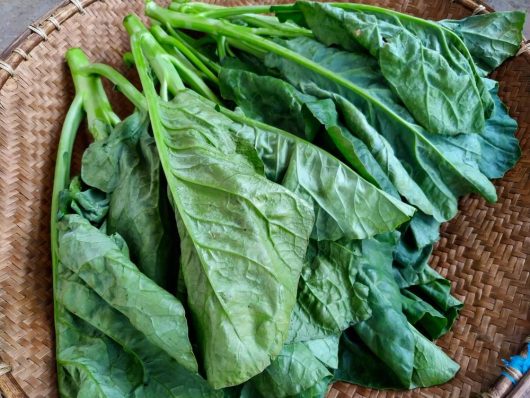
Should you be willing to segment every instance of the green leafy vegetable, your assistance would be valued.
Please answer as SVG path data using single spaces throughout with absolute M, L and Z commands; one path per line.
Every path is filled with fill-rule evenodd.
M 508 58 L 516 54 L 523 39 L 522 33 L 525 20 L 525 13 L 520 11 L 514 11 L 510 12 L 497 12 L 471 16 L 460 20 L 445 20 L 438 22 L 442 25 L 454 31 L 457 35 L 461 37 L 473 58 L 479 67 L 487 73 L 489 73 L 498 67 Z
M 242 153 L 237 153 L 241 148 L 226 129 L 201 116 L 201 107 L 193 107 L 178 95 L 170 102 L 165 102 L 158 97 L 147 71 L 142 51 L 142 41 L 145 34 L 137 33 L 132 36 L 133 52 L 147 98 L 153 131 L 175 209 L 181 242 L 181 265 L 188 294 L 188 302 L 196 325 L 200 349 L 209 383 L 216 388 L 238 384 L 261 372 L 280 351 L 287 334 L 290 316 L 296 297 L 296 288 L 313 222 L 313 214 L 311 206 L 286 189 L 269 181 L 258 171 L 244 148 Z M 131 25 L 136 22 L 130 18 L 127 23 Z
M 80 49 L 71 49 L 66 55 L 77 93 L 64 125 L 59 146 L 52 202 L 51 231 L 59 391 L 61 396 L 126 397 L 324 398 L 332 381 L 342 380 L 374 388 L 413 388 L 437 385 L 453 378 L 459 367 L 431 341 L 448 332 L 463 304 L 451 295 L 451 283 L 428 265 L 441 223 L 455 216 L 459 197 L 474 192 L 493 202 L 497 196 L 488 178 L 501 177 L 519 158 L 520 150 L 514 134 L 517 126 L 500 100 L 496 82 L 483 77 L 516 51 L 525 15 L 517 12 L 436 23 L 370 5 L 342 3 L 324 4 L 302 1 L 290 5 L 225 7 L 200 3 L 172 3 L 167 10 L 148 0 L 145 11 L 154 24 L 149 31 L 134 14 L 123 22 L 131 37 L 132 53 L 123 58 L 139 72 L 144 94 L 108 65 L 92 64 Z M 69 178 L 73 144 L 84 111 L 94 141 L 83 155 L 81 177 Z M 123 121 L 113 112 L 100 78 L 107 77 L 137 108 Z M 181 29 L 203 32 L 203 37 L 190 36 Z
M 216 392 L 198 375 L 191 372 L 183 367 L 174 359 L 149 341 L 146 336 L 137 330 L 126 317 L 114 309 L 91 290 L 78 278 L 73 275 L 63 272 L 61 276 L 61 295 L 58 300 L 75 316 L 70 316 L 71 320 L 70 324 L 64 326 L 67 337 L 73 325 L 79 325 L 74 329 L 77 333 L 72 336 L 71 347 L 75 347 L 83 339 L 82 335 L 90 334 L 99 343 L 87 344 L 86 348 L 94 352 L 93 360 L 101 362 L 101 354 L 107 351 L 111 353 L 115 351 L 120 359 L 107 365 L 111 368 L 117 368 L 116 364 L 126 361 L 130 363 L 127 371 L 120 374 L 115 371 L 96 370 L 90 379 L 100 384 L 110 373 L 114 384 L 132 382 L 134 389 L 128 393 L 141 397 L 166 396 L 171 398 L 200 397 L 221 397 L 222 393 Z M 78 350 L 70 348 L 60 353 L 60 363 L 64 362 L 67 355 Z M 82 370 L 82 356 L 79 364 L 75 366 Z M 75 362 L 70 359 L 70 366 Z M 102 396 L 114 396 L 109 394 Z
M 355 136 L 351 135 L 341 123 L 333 102 L 329 99 L 321 100 L 313 96 L 301 93 L 288 83 L 280 79 L 268 76 L 260 76 L 252 72 L 240 69 L 223 67 L 220 72 L 220 88 L 224 98 L 235 101 L 239 108 L 243 110 L 246 116 L 259 120 L 312 141 L 325 131 L 341 154 L 350 166 L 365 179 L 390 194 L 397 197 L 398 193 L 365 144 Z M 269 101 L 269 97 L 274 97 L 276 101 Z M 328 145 L 329 149 L 333 150 L 334 146 Z
M 382 8 L 358 4 L 330 5 L 313 2 L 298 1 L 294 7 L 302 12 L 307 23 L 318 39 L 327 45 L 337 44 L 348 50 L 355 50 L 362 46 L 377 60 L 384 78 L 414 117 L 429 132 L 437 134 L 454 135 L 461 133 L 479 133 L 484 129 L 485 120 L 491 113 L 493 102 L 482 82 L 472 59 L 463 43 L 456 34 L 438 24 Z
M 371 317 L 371 308 L 366 304 L 369 292 L 367 286 L 358 280 L 359 264 L 362 260 L 360 250 L 354 245 L 347 247 L 337 242 L 324 241 L 322 242 L 313 242 L 308 253 L 308 263 L 303 269 L 298 290 L 297 305 L 293 313 L 289 335 L 289 341 L 309 341 L 339 334 L 349 326 Z
M 201 118 L 226 129 L 241 142 L 246 142 L 256 150 L 265 168 L 265 174 L 270 180 L 280 183 L 285 187 L 313 203 L 316 219 L 312 234 L 313 238 L 319 240 L 334 240 L 343 237 L 350 239 L 361 239 L 389 231 L 409 219 L 414 210 L 409 206 L 392 198 L 365 181 L 335 157 L 306 141 L 285 132 L 257 122 L 233 112 L 222 110 L 224 115 L 216 111 L 210 102 L 191 92 L 184 92 L 179 95 L 189 107 L 201 107 Z M 353 210 L 344 206 L 351 202 Z
M 281 352 L 272 365 L 265 369 L 265 371 L 254 378 L 251 382 L 259 393 L 264 397 L 272 396 L 280 398 L 295 396 L 302 393 L 317 384 L 323 379 L 328 378 L 331 374 L 322 362 L 317 359 L 305 343 L 292 343 L 284 346 Z
M 381 78 L 369 58 L 359 53 L 346 52 L 324 46 L 308 38 L 298 38 L 283 43 L 291 49 L 299 53 L 301 57 L 309 59 L 343 79 L 361 85 L 379 99 L 393 108 L 401 117 L 389 118 L 387 113 L 381 112 L 363 97 L 326 77 L 318 74 L 307 68 L 274 54 L 268 55 L 266 59 L 269 66 L 278 68 L 292 84 L 306 92 L 321 97 L 333 98 L 340 110 L 347 114 L 355 107 L 359 110 L 359 115 L 364 114 L 368 123 L 390 144 L 396 156 L 419 186 L 435 208 L 434 217 L 440 221 L 450 219 L 455 215 L 457 207 L 457 197 L 468 192 L 478 192 L 490 200 L 496 200 L 495 188 L 479 170 L 477 165 L 480 155 L 480 145 L 475 135 L 461 135 L 450 138 L 430 134 L 414 123 L 412 119 L 405 109 L 401 108 L 398 101 L 391 92 L 378 82 Z M 364 73 L 357 73 L 354 65 L 360 65 Z M 306 84 L 307 80 L 313 83 Z
M 101 232 L 84 219 L 76 215 L 67 215 L 59 223 L 59 254 L 62 266 L 66 267 L 76 274 L 106 301 L 127 317 L 136 328 L 146 335 L 149 340 L 167 353 L 188 369 L 197 371 L 197 364 L 188 339 L 187 325 L 183 307 L 180 302 L 141 273 L 122 252 L 114 240 Z
M 339 367 L 335 373 L 335 378 L 375 388 L 412 388 L 440 384 L 452 378 L 458 369 L 458 365 L 451 360 L 437 347 L 416 330 L 408 321 L 402 311 L 403 298 L 392 274 L 391 264 L 392 260 L 392 239 L 388 242 L 383 240 L 366 240 L 362 242 L 363 254 L 370 260 L 363 263 L 359 270 L 359 278 L 369 289 L 368 301 L 373 315 L 368 319 L 354 325 L 342 338 L 342 348 L 339 360 Z
M 479 164 L 480 170 L 489 178 L 502 178 L 506 172 L 513 167 L 520 158 L 521 152 L 517 138 L 514 136 L 518 126 L 516 121 L 510 117 L 504 104 L 502 103 L 498 94 L 498 84 L 492 80 L 485 79 L 494 100 L 495 104 L 494 110 L 491 118 L 487 120 L 486 127 L 480 136 L 481 150 L 482 155 Z
M 132 259 L 145 274 L 163 287 L 174 286 L 176 263 L 174 256 L 172 217 L 165 191 L 166 187 L 161 172 L 157 149 L 153 138 L 149 135 L 147 115 L 136 112 L 115 127 L 107 138 L 92 143 L 83 154 L 83 162 L 81 173 L 84 182 L 105 192 L 110 195 L 110 206 L 107 224 L 109 233 L 119 233 L 128 242 Z
M 433 213 L 433 208 L 429 201 L 395 156 L 391 147 L 368 123 L 363 115 L 354 107 L 342 102 L 344 110 L 343 115 L 339 115 L 334 103 L 329 99 L 320 100 L 314 97 L 301 93 L 288 83 L 272 77 L 256 75 L 250 72 L 239 70 L 222 68 L 220 75 L 221 85 L 223 96 L 235 100 L 237 104 L 245 110 L 249 109 L 249 103 L 253 104 L 257 102 L 254 93 L 259 92 L 269 92 L 275 96 L 275 106 L 283 105 L 285 106 L 296 101 L 300 104 L 297 109 L 290 109 L 289 115 L 296 115 L 304 112 L 304 107 L 312 118 L 311 122 L 323 125 L 327 133 L 339 152 L 359 174 L 380 187 L 386 192 L 399 197 L 398 192 L 406 198 L 410 204 L 415 205 L 423 211 Z M 271 114 L 277 114 L 262 101 L 260 118 L 265 118 L 269 122 L 282 128 L 282 124 L 277 122 Z M 258 111 L 249 111 L 250 116 L 254 116 Z M 346 127 L 339 121 L 344 119 Z M 346 126 L 358 135 L 352 134 Z M 303 126 L 296 126 L 300 131 Z

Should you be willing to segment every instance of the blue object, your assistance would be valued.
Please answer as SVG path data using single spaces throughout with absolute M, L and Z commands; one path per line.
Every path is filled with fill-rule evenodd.
M 520 355 L 512 356 L 509 360 L 501 359 L 506 367 L 510 367 L 519 371 L 523 375 L 530 370 L 530 343 L 528 343 L 527 350 L 528 353 L 526 357 Z M 503 370 L 502 375 L 509 379 L 513 384 L 517 384 L 517 380 L 516 380 L 509 374 Z

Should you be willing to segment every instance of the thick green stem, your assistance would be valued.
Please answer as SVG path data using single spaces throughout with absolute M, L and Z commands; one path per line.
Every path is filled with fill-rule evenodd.
M 184 62 L 176 57 L 169 55 L 157 40 L 136 16 L 130 15 L 125 19 L 124 23 L 131 37 L 137 32 L 136 39 L 141 41 L 142 53 L 145 57 L 161 83 L 161 92 L 162 98 L 167 99 L 166 91 L 168 91 L 173 95 L 185 88 L 183 81 L 202 95 L 217 103 L 221 102 L 213 92 L 204 82 L 197 73 L 186 65 L 187 60 Z
M 214 102 L 220 104 L 221 102 L 213 92 L 195 72 L 188 68 L 181 62 L 175 58 L 171 58 L 171 60 L 174 65 L 176 69 L 178 74 L 180 74 L 185 82 L 193 89 L 202 95 Z
M 158 25 L 151 28 L 151 32 L 159 42 L 176 48 L 194 64 L 198 69 L 204 73 L 206 77 L 216 84 L 220 83 L 219 82 L 217 77 L 208 67 L 182 40 L 175 37 L 169 35 L 165 32 L 161 26 Z
M 110 66 L 103 64 L 90 64 L 80 68 L 80 72 L 89 75 L 96 75 L 105 77 L 113 83 L 117 88 L 121 92 L 139 109 L 146 110 L 147 106 L 145 99 L 141 92 L 121 74 Z
M 100 79 L 96 77 L 87 75 L 82 69 L 90 65 L 90 61 L 84 52 L 78 48 L 72 48 L 67 51 L 66 55 L 66 59 L 71 71 L 76 91 L 82 98 L 83 107 L 87 115 L 88 125 L 89 130 L 95 140 L 103 139 L 107 137 L 112 127 L 121 121 L 113 111 Z
M 177 31 L 167 24 L 165 24 L 165 29 L 169 32 L 170 36 L 178 40 L 185 46 L 189 49 L 189 51 L 195 54 L 195 56 L 214 72 L 218 74 L 220 72 L 221 66 L 216 63 L 210 59 L 199 50 L 200 42 L 195 40 L 182 32 Z M 208 37 L 205 39 L 210 39 L 209 35 Z
M 224 7 L 213 5 L 209 5 L 201 3 L 192 3 L 182 4 L 172 3 L 169 7 L 169 9 L 180 12 L 195 14 L 199 14 L 202 16 L 212 18 L 225 18 L 247 14 L 262 14 L 271 12 L 271 7 L 266 5 L 230 7 Z
M 58 269 L 59 265 L 58 250 L 58 216 L 60 197 L 61 192 L 68 187 L 70 179 L 70 171 L 73 148 L 78 129 L 83 117 L 83 99 L 81 95 L 77 94 L 67 113 L 62 129 L 57 152 L 51 204 L 50 236 L 51 240 L 52 275 L 54 298 L 54 324 L 56 332 L 56 357 L 61 349 L 61 334 L 57 332 L 61 309 L 55 296 L 58 289 Z M 63 371 L 58 367 L 59 374 Z M 60 376 L 58 380 L 63 380 Z
M 124 25 L 130 36 L 136 33 L 142 33 L 141 37 L 143 53 L 163 86 L 167 85 L 167 88 L 173 95 L 184 88 L 184 84 L 177 73 L 174 73 L 174 67 L 172 62 L 168 56 L 160 56 L 160 54 L 166 54 L 166 52 L 154 37 L 150 33 L 138 17 L 137 15 L 131 14 L 124 19 Z
M 243 15 L 236 18 L 252 26 L 277 31 L 275 36 L 290 37 L 300 37 L 298 36 L 314 37 L 313 31 L 293 24 L 280 22 L 276 17 L 263 15 Z

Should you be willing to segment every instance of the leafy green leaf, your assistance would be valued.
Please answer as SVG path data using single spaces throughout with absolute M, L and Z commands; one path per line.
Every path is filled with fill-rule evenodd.
M 226 112 L 229 118 L 222 119 L 210 106 L 206 119 L 215 121 L 218 125 L 226 125 L 233 135 L 251 144 L 256 150 L 265 167 L 265 173 L 268 179 L 279 183 L 314 204 L 316 219 L 312 234 L 313 238 L 319 240 L 335 240 L 344 237 L 350 239 L 361 239 L 392 230 L 405 221 L 413 214 L 414 209 L 391 197 L 365 181 L 344 164 L 328 153 L 315 146 L 284 131 L 257 122 L 233 112 Z M 186 97 L 187 104 L 205 103 L 204 99 L 190 92 Z
M 306 93 L 337 100 L 337 104 L 341 109 L 348 102 L 367 118 L 367 122 L 382 136 L 388 141 L 396 156 L 436 209 L 433 216 L 438 220 L 442 221 L 452 218 L 457 212 L 457 196 L 472 192 L 478 192 L 491 201 L 496 200 L 495 188 L 479 170 L 477 163 L 480 158 L 480 145 L 474 133 L 449 137 L 430 134 L 416 124 L 406 110 L 399 105 L 399 100 L 381 82 L 381 76 L 374 67 L 372 59 L 360 53 L 353 53 L 326 47 L 319 43 L 307 38 L 296 38 L 282 43 L 287 47 L 341 77 L 363 88 L 363 93 L 354 92 L 313 71 L 273 54 L 267 55 L 266 60 L 269 66 L 278 68 L 290 82 Z M 380 110 L 373 101 L 382 102 L 394 110 L 393 116 Z
M 419 123 L 430 132 L 435 134 L 454 135 L 461 133 L 479 133 L 484 129 L 485 120 L 491 113 L 493 103 L 478 74 L 477 70 L 462 41 L 451 31 L 435 23 L 377 7 L 348 5 L 344 9 L 326 4 L 298 1 L 295 6 L 304 14 L 307 23 L 318 39 L 327 45 L 337 44 L 348 50 L 356 50 L 360 44 L 375 57 L 381 69 L 382 74 L 392 89 Z
M 58 217 L 60 218 L 64 215 L 69 213 L 72 211 L 94 224 L 100 224 L 106 219 L 109 208 L 109 200 L 107 195 L 101 191 L 93 188 L 83 189 L 80 179 L 76 176 L 71 182 L 68 190 L 61 191 L 61 206 Z
M 338 366 L 338 350 L 339 346 L 340 334 L 333 335 L 321 339 L 317 339 L 309 340 L 304 342 L 305 344 L 317 359 L 323 363 L 327 367 L 331 369 L 336 369 Z
M 487 73 L 491 72 L 498 67 L 509 57 L 515 55 L 518 50 L 523 39 L 523 30 L 525 19 L 525 13 L 520 11 L 513 11 L 509 12 L 497 12 L 471 16 L 460 20 L 445 20 L 438 22 L 442 25 L 454 31 L 457 35 L 461 37 L 477 65 Z
M 117 398 L 131 395 L 138 385 L 142 383 L 142 374 L 133 356 L 129 355 L 107 337 L 100 334 L 81 321 L 76 321 L 70 316 L 63 316 L 58 320 L 57 327 L 63 338 L 62 346 L 58 348 L 57 361 L 60 368 L 59 374 L 60 382 L 60 392 L 62 396 L 68 396 L 104 398 Z
M 289 333 L 289 341 L 309 341 L 339 334 L 353 324 L 371 317 L 371 310 L 367 305 L 368 287 L 358 281 L 358 267 L 361 260 L 361 254 L 356 244 L 344 245 L 338 242 L 326 241 L 316 242 L 312 241 L 308 253 L 308 262 L 303 269 L 298 289 L 297 304 L 293 313 Z
M 136 267 L 125 255 L 114 239 L 107 236 L 94 227 L 86 220 L 76 215 L 66 215 L 59 224 L 59 256 L 61 264 L 76 274 L 108 303 L 126 316 L 137 329 L 147 336 L 149 340 L 167 353 L 189 370 L 197 371 L 197 364 L 188 337 L 188 329 L 183 307 L 179 301 L 139 271 Z
M 160 124 L 153 123 L 157 143 L 176 212 L 178 229 L 181 240 L 181 265 L 201 353 L 209 383 L 216 388 L 239 384 L 262 371 L 279 352 L 286 337 L 290 316 L 295 302 L 296 288 L 314 219 L 311 206 L 290 191 L 266 179 L 256 168 L 248 146 L 242 145 L 230 131 L 231 121 L 217 112 L 209 102 L 192 100 L 200 96 L 182 90 L 171 102 L 157 101 Z
M 303 94 L 290 85 L 279 79 L 275 79 L 264 76 L 259 79 L 255 72 L 247 71 L 243 69 L 246 65 L 234 61 L 224 63 L 230 67 L 222 67 L 219 76 L 220 88 L 224 98 L 234 100 L 243 111 L 246 116 L 290 132 L 309 141 L 313 141 L 320 128 L 320 124 L 314 119 L 305 106 L 305 102 L 318 101 L 315 97 Z M 262 79 L 267 79 L 261 84 Z M 270 98 L 276 98 L 272 102 Z
M 408 321 L 402 311 L 402 294 L 392 274 L 392 250 L 395 237 L 391 236 L 385 237 L 381 236 L 378 241 L 374 239 L 362 241 L 363 254 L 369 261 L 362 262 L 359 268 L 359 280 L 369 288 L 368 302 L 373 315 L 368 319 L 356 324 L 347 332 L 343 334 L 341 354 L 339 360 L 339 367 L 335 373 L 335 378 L 374 388 L 412 388 L 440 384 L 453 377 L 458 368 L 441 350 L 419 333 Z M 428 358 L 437 358 L 426 366 Z
M 223 97 L 235 101 L 238 106 L 246 115 L 302 137 L 309 136 L 306 132 L 310 131 L 313 135 L 321 133 L 325 130 L 334 144 L 328 146 L 330 151 L 339 152 L 352 168 L 364 178 L 386 192 L 397 197 L 398 193 L 382 169 L 363 142 L 350 134 L 340 122 L 334 103 L 330 99 L 320 100 L 313 96 L 301 93 L 288 83 L 282 80 L 268 76 L 260 76 L 256 74 L 242 69 L 222 68 L 220 74 L 220 86 Z M 289 115 L 289 117 L 278 117 L 277 115 Z M 275 97 L 275 101 L 267 100 L 271 97 Z
M 272 364 L 262 373 L 253 378 L 252 382 L 263 397 L 274 397 L 281 398 L 301 394 L 332 374 L 327 369 L 313 354 L 306 344 L 302 343 L 291 343 L 284 346 L 281 352 Z
M 149 121 L 146 114 L 136 112 L 115 127 L 107 138 L 93 142 L 84 153 L 81 172 L 84 183 L 110 194 L 110 208 L 108 216 L 108 232 L 122 234 L 129 246 L 132 259 L 145 274 L 163 287 L 175 286 L 176 276 L 176 263 L 172 241 L 175 233 L 173 216 L 168 202 L 165 183 L 161 174 L 160 163 L 155 143 L 148 131 Z
M 97 382 L 106 380 L 106 376 L 110 374 L 115 382 L 131 379 L 136 375 L 136 383 L 133 396 L 146 398 L 162 396 L 174 398 L 199 397 L 221 397 L 222 393 L 214 390 L 198 375 L 187 370 L 166 353 L 151 343 L 147 337 L 135 328 L 127 318 L 109 305 L 77 278 L 68 275 L 63 272 L 61 276 L 59 301 L 64 305 L 66 309 L 79 318 L 76 323 L 84 326 L 81 330 L 87 330 L 94 335 L 99 337 L 100 341 L 104 343 L 103 347 L 93 345 L 88 347 L 94 352 L 95 360 L 105 358 L 104 354 L 107 350 L 120 352 L 121 358 L 128 358 L 132 362 L 127 373 L 117 375 L 115 371 L 104 373 L 100 371 L 94 373 L 92 379 Z M 83 335 L 71 335 L 70 326 L 64 329 L 65 335 L 72 338 L 62 343 L 70 347 L 61 348 L 60 357 L 72 350 L 76 351 L 83 341 Z

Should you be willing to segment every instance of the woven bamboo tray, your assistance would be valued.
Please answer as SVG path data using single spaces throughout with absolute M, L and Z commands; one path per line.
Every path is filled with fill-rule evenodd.
M 123 71 L 121 56 L 128 47 L 128 38 L 121 26 L 122 17 L 131 12 L 142 14 L 143 0 L 70 0 L 40 20 L 1 57 L 0 72 L 0 358 L 8 366 L 0 367 L 0 389 L 6 397 L 56 397 L 56 385 L 54 351 L 52 285 L 49 236 L 50 202 L 54 162 L 62 122 L 73 96 L 71 79 L 63 58 L 66 50 L 73 46 L 81 46 L 94 61 L 108 63 Z M 454 381 L 440 387 L 406 392 L 373 391 L 344 383 L 336 383 L 329 394 L 329 398 L 412 396 L 437 397 L 465 397 L 484 389 L 494 381 L 499 372 L 500 359 L 516 352 L 530 331 L 529 309 L 530 297 L 529 277 L 530 267 L 530 112 L 530 55 L 524 52 L 503 65 L 493 76 L 500 81 L 501 96 L 519 123 L 518 135 L 524 153 L 517 167 L 496 183 L 500 201 L 495 204 L 486 204 L 483 200 L 473 196 L 461 200 L 459 216 L 442 227 L 442 238 L 435 251 L 431 262 L 438 271 L 453 282 L 453 292 L 465 305 L 455 326 L 438 344 L 462 366 Z M 460 18 L 489 9 L 470 0 L 370 0 L 364 1 L 431 19 Z M 261 3 L 257 1 L 220 1 L 216 2 L 225 5 Z M 85 134 L 77 142 L 78 154 L 87 143 Z M 114 93 L 113 103 L 128 103 Z

